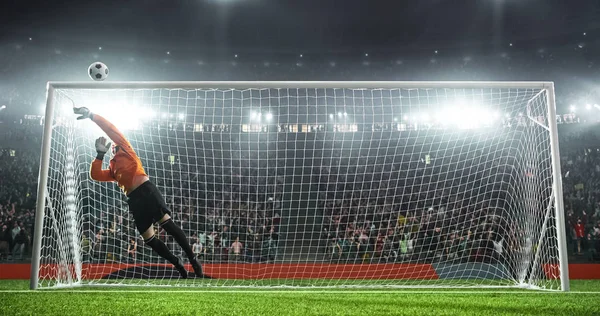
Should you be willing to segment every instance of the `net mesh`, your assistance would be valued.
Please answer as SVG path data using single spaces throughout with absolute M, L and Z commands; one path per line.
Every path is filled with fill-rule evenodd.
M 200 286 L 445 287 L 529 287 L 559 290 L 558 257 L 546 91 L 537 89 L 446 89 L 425 87 L 417 89 L 287 89 L 56 89 L 53 97 L 54 111 L 39 280 L 39 288 L 88 284 Z M 211 279 L 180 280 L 176 271 L 144 245 L 127 210 L 126 198 L 113 183 L 98 183 L 89 178 L 90 163 L 95 156 L 94 141 L 103 132 L 89 120 L 77 121 L 72 113 L 73 102 L 107 118 L 125 133 L 140 158 L 148 175 L 164 196 L 176 223 L 183 228 Z M 183 252 L 158 226 L 156 231 L 177 256 L 185 258 Z

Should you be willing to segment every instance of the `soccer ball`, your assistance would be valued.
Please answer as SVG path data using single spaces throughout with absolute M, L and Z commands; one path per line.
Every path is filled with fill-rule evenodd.
M 105 80 L 108 76 L 109 74 L 109 70 L 107 66 L 104 63 L 100 62 L 93 62 L 89 67 L 89 74 L 90 78 L 96 81 L 101 81 Z

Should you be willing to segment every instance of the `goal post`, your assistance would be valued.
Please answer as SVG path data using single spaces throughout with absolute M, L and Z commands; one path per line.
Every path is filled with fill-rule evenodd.
M 84 285 L 212 286 L 373 287 L 513 287 L 569 291 L 564 210 L 553 82 L 394 82 L 259 82 L 234 81 L 230 82 L 49 82 L 41 157 L 30 285 L 32 289 Z M 142 161 L 150 178 L 164 195 L 175 220 L 197 247 L 206 272 L 215 278 L 180 280 L 173 268 L 143 245 L 128 213 L 126 199 L 115 184 L 90 181 L 88 167 L 94 156 L 93 141 L 103 133 L 90 121 L 76 121 L 72 111 L 73 102 L 106 117 L 125 133 Z M 177 256 L 181 251 L 157 227 L 157 232 Z
M 557 224 L 556 231 L 557 229 L 558 248 L 559 262 L 560 268 L 561 290 L 566 291 L 570 290 L 568 271 L 568 257 L 566 241 L 566 229 L 565 225 L 566 221 L 563 197 L 562 174 L 561 170 L 559 146 L 557 122 L 556 117 L 556 106 L 554 84 L 549 82 L 546 86 L 546 92 L 548 113 L 548 117 L 553 119 L 548 120 L 550 136 L 550 146 L 552 158 L 553 180 L 553 188 L 555 200 L 555 213 Z

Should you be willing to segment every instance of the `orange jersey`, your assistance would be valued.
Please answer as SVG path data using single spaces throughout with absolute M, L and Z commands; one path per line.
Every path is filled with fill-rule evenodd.
M 124 135 L 112 124 L 100 115 L 94 114 L 92 119 L 107 135 L 114 143 L 113 146 L 118 146 L 119 148 L 117 152 L 110 161 L 108 170 L 102 170 L 102 160 L 96 159 L 92 162 L 90 172 L 91 178 L 97 181 L 111 182 L 116 181 L 119 186 L 127 196 L 132 190 L 148 180 L 148 177 L 142 165 L 141 161 Z

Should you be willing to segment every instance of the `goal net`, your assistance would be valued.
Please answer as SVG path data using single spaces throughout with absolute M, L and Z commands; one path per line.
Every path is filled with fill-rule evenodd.
M 568 291 L 560 167 L 552 83 L 492 82 L 123 82 L 119 83 L 49 83 L 31 282 L 32 288 L 90 285 L 301 287 L 513 287 Z M 73 102 L 103 116 L 123 131 L 142 161 L 146 172 L 165 198 L 174 219 L 188 237 L 210 279 L 181 279 L 173 267 L 145 246 L 128 211 L 126 197 L 114 183 L 98 183 L 89 178 L 90 163 L 95 157 L 94 140 L 104 133 L 90 120 L 77 121 L 72 111 Z M 154 229 L 175 255 L 187 260 L 174 240 L 158 227 Z

